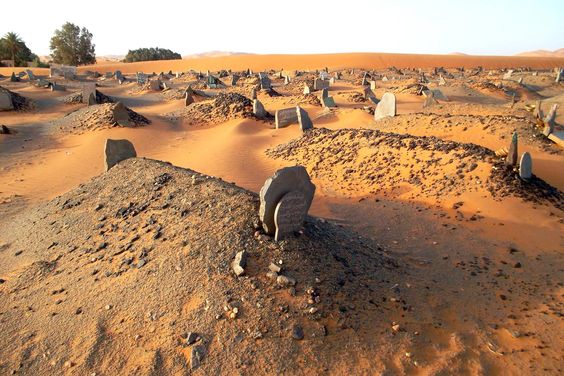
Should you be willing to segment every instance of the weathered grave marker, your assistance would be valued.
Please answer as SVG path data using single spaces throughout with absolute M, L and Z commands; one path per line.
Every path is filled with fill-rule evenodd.
M 531 179 L 532 175 L 532 158 L 530 154 L 531 153 L 526 152 L 524 153 L 523 153 L 520 160 L 519 169 L 519 175 L 521 179 L 526 180 Z
M 309 208 L 302 192 L 296 190 L 286 193 L 280 200 L 276 206 L 274 214 L 275 229 L 275 241 L 280 241 L 292 234 L 301 229 Z
M 129 113 L 125 107 L 121 102 L 117 102 L 113 107 L 112 111 L 113 113 L 113 117 L 116 123 L 120 125 L 126 127 L 130 125 Z
M 105 170 L 107 171 L 118 163 L 124 160 L 131 158 L 135 158 L 137 155 L 134 147 L 132 143 L 125 139 L 117 140 L 107 139 L 105 145 Z
M 275 214 L 276 208 L 283 197 L 288 193 L 293 191 L 297 191 L 301 193 L 305 202 L 304 215 L 304 219 L 311 204 L 315 191 L 315 185 L 313 185 L 309 176 L 306 170 L 303 166 L 295 166 L 291 167 L 286 167 L 279 170 L 271 177 L 267 179 L 260 191 L 260 203 L 259 216 L 266 234 L 275 235 L 276 231 Z
M 261 102 L 257 99 L 254 99 L 253 102 L 253 114 L 258 118 L 262 119 L 266 117 L 266 111 L 264 107 Z
M 13 110 L 14 108 L 12 99 L 10 93 L 7 91 L 0 89 L 0 111 L 6 111 Z
M 516 166 L 518 158 L 518 137 L 517 132 L 513 132 L 512 138 L 508 152 L 508 154 L 506 158 L 505 165 L 510 166 Z
M 313 124 L 307 112 L 299 106 L 297 106 L 296 109 L 297 116 L 298 120 L 298 122 L 302 131 L 305 131 L 313 128 Z
M 316 91 L 321 90 L 325 88 L 329 88 L 329 82 L 325 80 L 317 79 L 315 79 L 314 82 L 314 91 Z
M 336 107 L 333 97 L 321 97 L 322 106 L 326 108 L 332 108 Z
M 297 113 L 295 108 L 288 108 L 284 109 L 276 110 L 275 117 L 275 129 L 283 128 L 291 124 L 298 123 L 298 118 Z
M 394 94 L 387 92 L 382 97 L 379 103 L 377 104 L 374 116 L 375 120 L 378 120 L 387 117 L 394 117 L 396 114 L 396 99 Z

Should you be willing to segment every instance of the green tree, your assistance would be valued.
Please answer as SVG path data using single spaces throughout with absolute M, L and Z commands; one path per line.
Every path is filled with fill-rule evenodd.
M 71 23 L 67 22 L 60 29 L 56 30 L 54 35 L 51 39 L 50 44 L 51 54 L 53 58 L 53 62 L 68 65 L 78 65 L 93 64 L 96 62 L 95 51 L 95 45 L 91 43 L 93 35 L 85 28 L 81 28 Z
M 26 66 L 28 61 L 33 61 L 37 56 L 31 52 L 31 51 L 17 33 L 9 32 L 4 37 L 0 38 L 0 60 L 14 60 L 15 66 Z
M 142 48 L 134 50 L 129 50 L 124 60 L 126 62 L 146 61 L 161 60 L 171 60 L 182 59 L 181 55 L 170 50 L 166 49 L 162 49 L 157 47 L 158 48 Z

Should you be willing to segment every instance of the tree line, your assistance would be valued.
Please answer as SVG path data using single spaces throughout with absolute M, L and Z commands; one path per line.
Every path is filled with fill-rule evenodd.
M 89 30 L 84 27 L 80 27 L 67 21 L 61 28 L 56 30 L 50 41 L 51 63 L 77 66 L 79 65 L 96 64 L 95 44 L 93 44 L 93 34 Z M 41 62 L 38 56 L 31 51 L 21 37 L 16 32 L 7 32 L 0 40 L 0 60 L 13 60 L 15 66 L 27 66 L 31 62 L 30 66 L 41 67 L 47 67 L 48 65 Z M 182 59 L 181 55 L 168 49 L 156 47 L 157 48 L 141 48 L 134 50 L 129 50 L 123 62 L 131 62 L 155 60 L 167 60 Z

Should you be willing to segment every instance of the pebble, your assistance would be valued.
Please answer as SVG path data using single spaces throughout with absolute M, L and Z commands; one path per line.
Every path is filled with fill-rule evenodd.
M 304 335 L 302 327 L 298 325 L 294 325 L 292 329 L 292 338 L 296 340 L 302 340 L 304 337 Z
M 283 275 L 279 275 L 277 278 L 277 284 L 283 287 L 294 286 L 296 285 L 296 280 L 290 277 L 285 276 Z

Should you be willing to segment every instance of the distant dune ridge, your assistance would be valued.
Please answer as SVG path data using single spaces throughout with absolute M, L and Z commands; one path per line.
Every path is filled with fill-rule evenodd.
M 516 55 L 517 56 L 539 57 L 564 57 L 564 48 L 561 48 L 553 51 L 545 50 L 538 50 L 526 52 L 523 52 Z
M 186 59 L 203 58 L 218 57 L 232 56 L 243 55 L 255 55 L 251 53 L 241 52 L 219 51 L 208 51 L 210 52 L 205 52 L 196 54 L 186 55 L 181 58 Z

